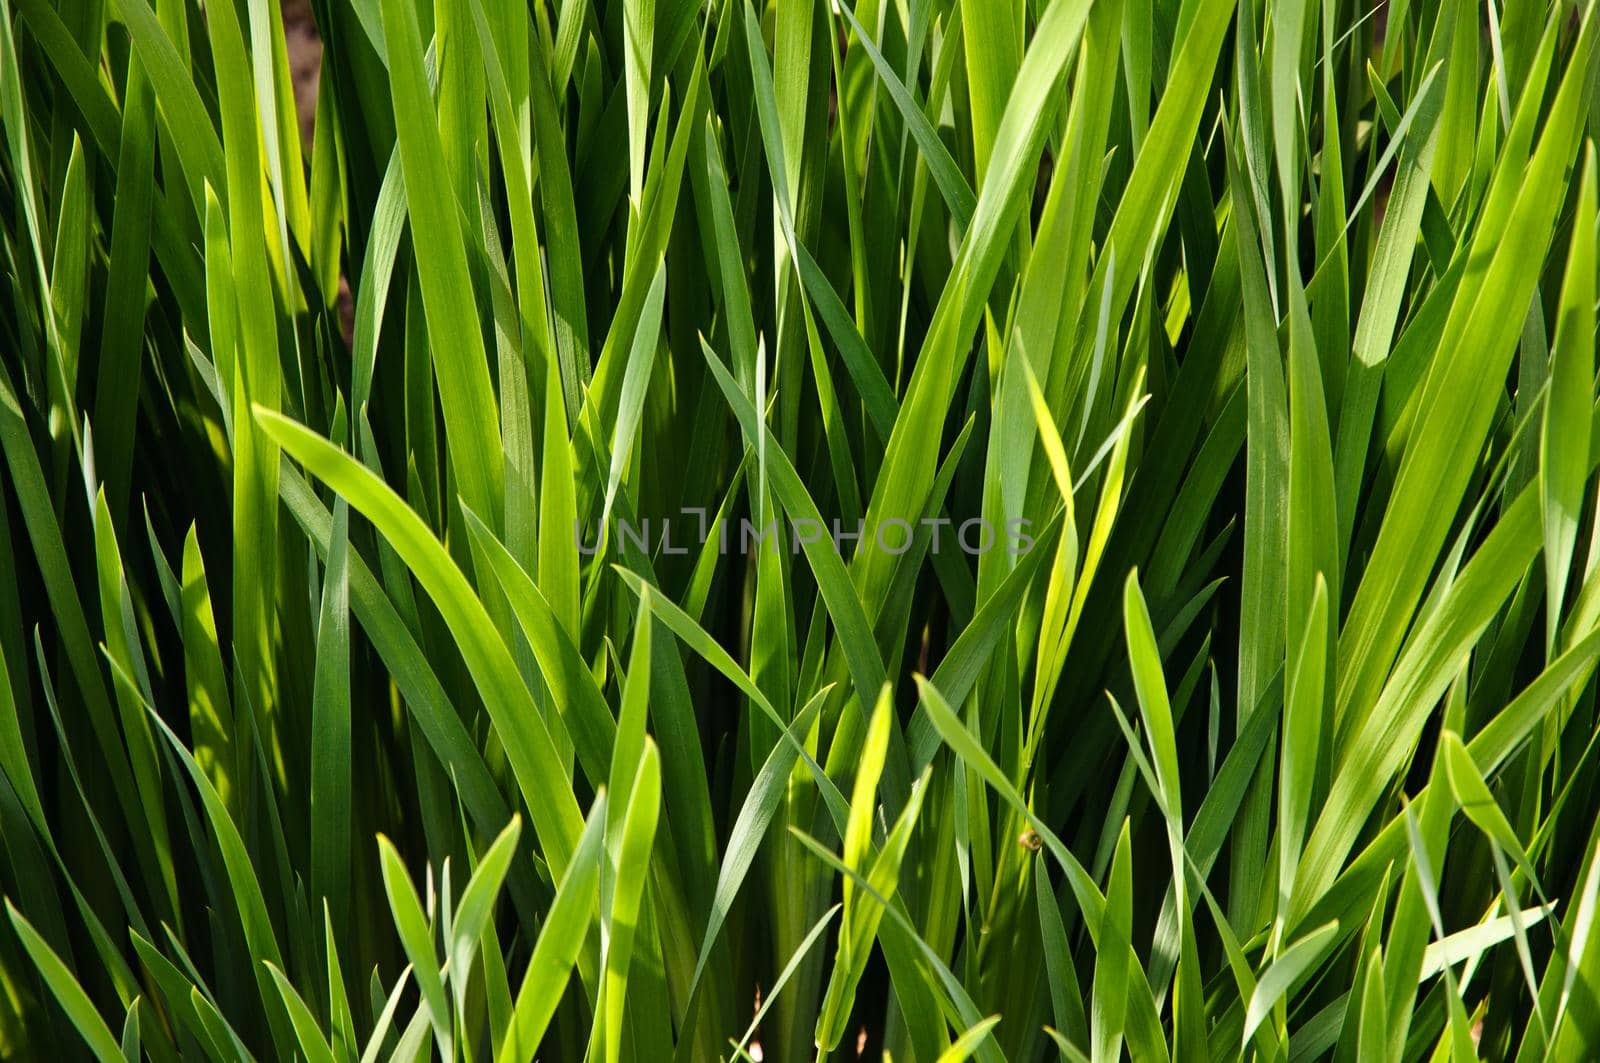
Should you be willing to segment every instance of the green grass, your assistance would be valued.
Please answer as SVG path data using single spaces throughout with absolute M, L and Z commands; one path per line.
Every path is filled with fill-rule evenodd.
M 302 141 L 278 0 L 0 0 L 0 895 L 0 1058 L 530 1061 L 893 1060 L 1591 1060 L 1600 1057 L 1600 561 L 1595 14 L 1570 0 L 1346 0 L 311 0 L 324 47 L 313 135 Z

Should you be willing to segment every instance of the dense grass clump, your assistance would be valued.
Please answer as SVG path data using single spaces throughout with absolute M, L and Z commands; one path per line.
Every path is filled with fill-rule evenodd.
M 323 49 L 312 122 L 300 122 L 279 0 L 0 0 L 0 944 L 0 1058 L 589 1061 L 847 1061 L 1600 1059 L 1600 564 L 1595 13 L 1553 0 L 311 0 Z

